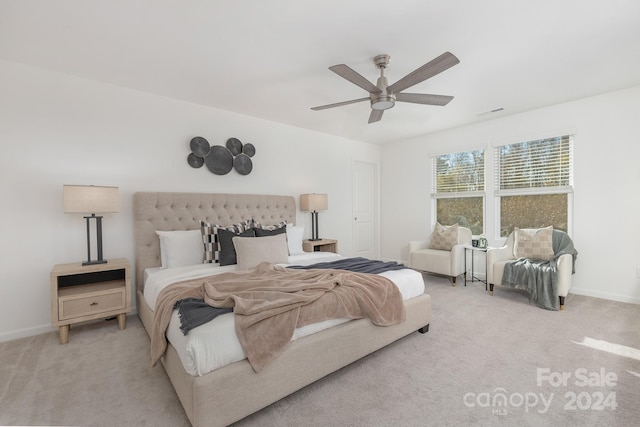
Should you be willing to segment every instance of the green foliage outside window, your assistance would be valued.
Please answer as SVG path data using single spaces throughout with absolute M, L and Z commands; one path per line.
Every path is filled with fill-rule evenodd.
M 504 145 L 495 148 L 495 194 L 500 200 L 500 237 L 506 237 L 516 228 L 537 228 L 551 226 L 558 230 L 568 231 L 570 194 L 573 186 L 573 172 L 572 135 L 563 136 Z M 464 152 L 441 155 L 433 158 L 432 196 L 436 203 L 436 220 L 443 225 L 457 224 L 470 228 L 474 235 L 484 234 L 485 150 L 473 150 Z
M 474 150 L 470 151 L 443 155 L 434 158 L 433 194 L 436 201 L 436 220 L 442 225 L 452 225 L 456 223 L 461 226 L 470 228 L 474 235 L 479 235 L 483 233 L 485 175 L 484 164 L 485 150 Z
M 536 228 L 550 226 L 563 231 L 568 231 L 569 194 L 572 190 L 573 174 L 572 135 L 564 136 L 524 142 L 497 147 L 496 156 L 499 178 L 496 183 L 496 191 L 500 192 L 500 237 L 507 237 L 515 228 Z M 544 194 L 531 194 L 534 190 Z
M 568 201 L 568 194 L 545 194 L 543 195 L 528 195 L 506 196 L 501 197 L 500 201 L 501 217 L 501 224 L 500 237 L 507 237 L 514 229 L 514 227 L 523 228 L 538 228 L 550 226 L 566 232 L 568 229 L 567 207 Z
M 435 193 L 442 193 L 484 191 L 484 150 L 475 150 L 471 151 L 444 155 L 437 157 L 435 166 L 436 176 L 436 182 Z
M 441 225 L 450 225 L 457 224 L 471 229 L 473 235 L 479 235 L 483 233 L 483 197 L 462 197 L 460 198 L 444 198 L 436 200 L 437 220 Z

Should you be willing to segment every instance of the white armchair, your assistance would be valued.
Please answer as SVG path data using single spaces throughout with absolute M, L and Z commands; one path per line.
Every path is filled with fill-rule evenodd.
M 445 227 L 436 224 L 434 231 L 426 240 L 414 241 L 409 241 L 409 266 L 416 270 L 444 275 L 452 277 L 452 285 L 455 286 L 457 275 L 466 274 L 464 244 L 470 244 L 472 239 L 472 234 L 469 228 L 456 226 Z M 437 233 L 442 232 L 451 234 L 454 230 L 455 227 L 456 231 L 453 235 L 450 245 L 444 245 L 445 248 L 451 246 L 450 250 L 440 249 L 444 246 L 437 244 L 432 244 L 434 240 L 434 235 L 440 237 Z
M 501 285 L 504 273 L 505 265 L 507 262 L 517 259 L 514 253 L 515 235 L 513 231 L 508 237 L 504 247 L 498 248 L 489 248 L 487 252 L 487 281 L 489 285 L 489 294 L 493 295 L 494 285 Z M 571 242 L 571 249 L 575 252 L 574 255 L 567 253 L 561 255 L 556 259 L 557 265 L 557 288 L 559 300 L 559 306 L 560 310 L 564 310 L 564 301 L 571 287 L 574 264 L 574 257 L 578 253 L 573 249 L 573 245 Z M 522 229 L 522 231 L 529 233 L 536 233 L 539 229 Z

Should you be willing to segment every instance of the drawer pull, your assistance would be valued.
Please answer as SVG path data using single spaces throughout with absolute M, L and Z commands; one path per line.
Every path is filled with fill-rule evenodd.
M 93 302 L 89 305 L 92 306 L 96 306 L 99 304 L 97 302 Z

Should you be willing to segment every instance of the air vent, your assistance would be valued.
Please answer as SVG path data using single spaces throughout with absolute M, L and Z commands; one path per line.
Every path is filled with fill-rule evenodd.
M 478 116 L 482 116 L 485 115 L 499 112 L 504 110 L 504 108 L 503 107 L 499 107 L 497 108 L 496 108 L 483 112 L 477 114 Z

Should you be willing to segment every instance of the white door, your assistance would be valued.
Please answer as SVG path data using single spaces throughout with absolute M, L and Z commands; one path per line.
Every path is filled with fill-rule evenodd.
M 377 224 L 377 165 L 373 163 L 354 161 L 353 166 L 353 204 L 354 220 L 353 224 L 354 236 L 354 256 L 377 259 L 377 240 L 376 236 Z

